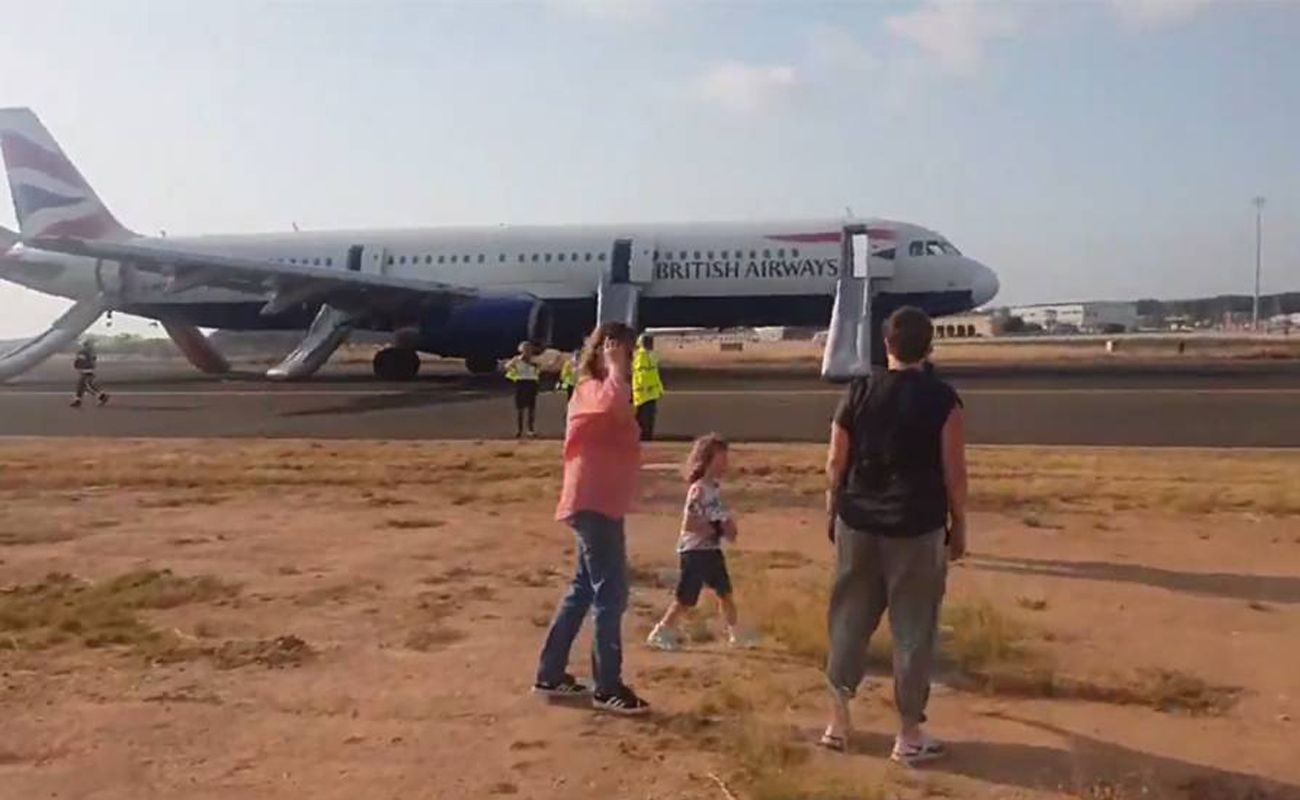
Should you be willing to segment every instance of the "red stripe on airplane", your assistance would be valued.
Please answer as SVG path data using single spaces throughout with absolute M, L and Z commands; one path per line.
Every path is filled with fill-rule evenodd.
M 41 237 L 70 237 L 84 239 L 99 239 L 108 238 L 123 233 L 123 228 L 112 218 L 103 213 L 55 222 L 43 228 L 36 236 Z
M 64 157 L 58 153 L 50 151 L 17 134 L 11 132 L 0 135 L 0 147 L 3 151 L 4 159 L 9 169 L 27 168 L 57 179 L 77 188 L 88 188 L 75 167 Z

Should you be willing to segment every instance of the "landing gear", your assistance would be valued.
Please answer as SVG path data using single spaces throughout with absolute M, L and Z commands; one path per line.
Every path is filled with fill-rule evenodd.
M 373 361 L 373 372 L 378 379 L 389 381 L 406 381 L 414 379 L 420 370 L 420 360 L 416 351 L 412 349 L 388 347 L 381 350 L 375 354 Z
M 498 367 L 498 359 L 488 356 L 470 356 L 465 359 L 465 364 L 468 371 L 475 375 L 483 375 L 495 373 Z

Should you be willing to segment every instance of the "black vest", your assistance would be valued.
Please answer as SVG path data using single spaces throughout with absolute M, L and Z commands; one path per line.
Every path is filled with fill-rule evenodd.
M 854 380 L 837 413 L 835 422 L 850 433 L 851 447 L 850 464 L 837 509 L 840 518 L 851 527 L 888 536 L 920 536 L 945 527 L 948 513 L 948 498 L 942 463 L 942 430 L 952 410 L 961 402 L 955 390 L 928 371 L 903 370 L 877 373 L 873 378 Z

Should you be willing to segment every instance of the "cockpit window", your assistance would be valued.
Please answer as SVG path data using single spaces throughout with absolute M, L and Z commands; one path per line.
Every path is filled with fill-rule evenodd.
M 918 240 L 910 242 L 909 247 L 909 255 L 916 257 L 931 255 L 961 255 L 957 249 L 947 241 L 939 240 L 922 241 Z
M 894 260 L 896 252 L 895 248 L 891 248 L 883 249 L 871 254 L 872 256 L 883 259 L 890 260 Z

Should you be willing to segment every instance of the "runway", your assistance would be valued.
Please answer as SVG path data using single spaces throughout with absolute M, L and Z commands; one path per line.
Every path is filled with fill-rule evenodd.
M 48 366 L 0 389 L 0 436 L 227 437 L 425 439 L 491 439 L 513 437 L 513 409 L 509 385 L 499 378 L 477 379 L 444 367 L 410 384 L 376 383 L 363 366 L 330 367 L 310 382 L 272 385 L 252 370 L 219 379 L 198 375 L 181 363 L 103 363 L 100 378 L 114 397 L 108 407 L 67 408 L 73 382 L 66 365 Z M 1300 363 L 1284 361 L 1211 363 L 1186 366 L 954 367 L 943 370 L 965 399 L 970 440 L 975 444 L 1189 447 L 1300 447 Z M 823 441 L 841 392 L 811 376 L 756 368 L 667 371 L 668 396 L 661 407 L 659 427 L 662 439 L 681 440 L 714 429 L 737 441 Z M 539 431 L 543 437 L 558 438 L 563 430 L 564 396 L 545 392 L 539 404 Z

